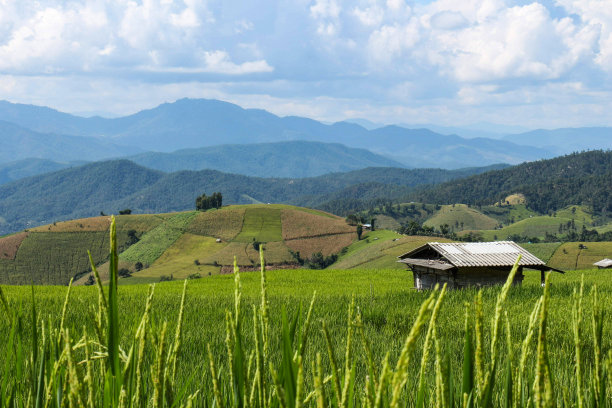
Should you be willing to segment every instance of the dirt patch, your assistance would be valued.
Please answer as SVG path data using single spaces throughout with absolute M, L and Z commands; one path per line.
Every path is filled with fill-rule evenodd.
M 0 259 L 14 260 L 16 256 L 18 250 L 21 244 L 28 235 L 27 231 L 15 234 L 0 239 Z

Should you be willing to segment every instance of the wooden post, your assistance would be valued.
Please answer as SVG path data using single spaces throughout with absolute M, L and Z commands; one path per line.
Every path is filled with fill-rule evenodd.
M 542 268 L 541 273 L 541 285 L 542 287 L 545 286 L 545 272 Z

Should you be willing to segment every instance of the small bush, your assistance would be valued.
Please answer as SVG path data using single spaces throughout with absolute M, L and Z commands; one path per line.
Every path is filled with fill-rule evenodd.
M 166 275 L 161 275 L 159 281 L 162 282 L 166 281 L 170 281 L 174 280 L 172 273 L 170 276 Z
M 199 273 L 193 273 L 188 276 L 188 279 L 192 280 L 193 279 L 199 279 L 201 278 L 201 274 Z
M 129 269 L 125 268 L 120 268 L 118 272 L 118 274 L 120 277 L 127 278 L 132 276 L 132 272 Z

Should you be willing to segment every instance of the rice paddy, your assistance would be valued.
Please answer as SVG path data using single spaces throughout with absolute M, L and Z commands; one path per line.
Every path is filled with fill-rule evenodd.
M 538 277 L 528 275 L 523 286 L 446 292 L 415 292 L 409 274 L 390 270 L 302 270 L 255 272 L 207 277 L 196 281 L 159 283 L 154 290 L 142 285 L 116 287 L 117 259 L 115 249 L 111 254 L 111 283 L 104 291 L 100 287 L 1 287 L 3 294 L 0 304 L 0 399 L 5 406 L 161 406 L 396 407 L 574 406 L 610 407 L 612 399 L 611 327 L 606 317 L 612 313 L 612 277 L 596 269 L 549 275 L 546 288 L 541 288 Z

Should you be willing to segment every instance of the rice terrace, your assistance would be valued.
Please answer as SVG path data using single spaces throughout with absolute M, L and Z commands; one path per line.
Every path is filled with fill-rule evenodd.
M 251 2 L 231 0 L 0 1 L 0 408 L 612 408 L 612 0 L 320 0 Z

